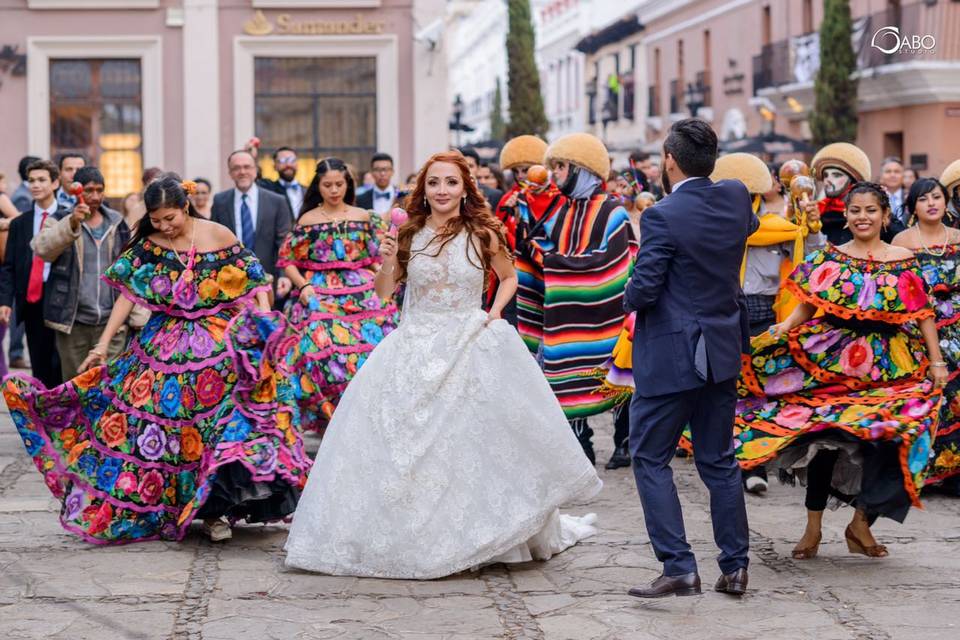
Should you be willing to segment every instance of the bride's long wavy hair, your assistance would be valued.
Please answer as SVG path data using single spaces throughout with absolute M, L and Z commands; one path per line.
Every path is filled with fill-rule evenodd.
M 465 229 L 476 244 L 468 243 L 467 258 L 476 266 L 484 271 L 485 276 L 489 274 L 495 254 L 492 247 L 494 237 L 499 243 L 498 251 L 507 255 L 507 245 L 501 224 L 492 213 L 484 197 L 470 175 L 469 168 L 463 155 L 458 150 L 436 153 L 428 159 L 417 175 L 416 185 L 403 204 L 409 216 L 398 232 L 398 267 L 397 282 L 406 281 L 408 262 L 417 252 L 434 257 L 438 256 L 446 245 Z M 435 236 L 436 241 L 429 244 L 430 254 L 425 253 L 426 247 L 412 254 L 411 245 L 413 238 L 425 225 L 431 209 L 426 200 L 426 179 L 430 166 L 440 162 L 453 164 L 457 167 L 464 187 L 465 200 L 461 200 L 460 215 L 452 219 Z M 476 265 L 470 255 L 470 246 L 478 246 L 481 265 Z

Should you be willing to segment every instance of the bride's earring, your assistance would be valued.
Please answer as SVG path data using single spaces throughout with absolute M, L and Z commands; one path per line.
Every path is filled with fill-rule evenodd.
M 428 206 L 428 202 L 426 197 L 424 195 L 423 203 L 426 208 Z

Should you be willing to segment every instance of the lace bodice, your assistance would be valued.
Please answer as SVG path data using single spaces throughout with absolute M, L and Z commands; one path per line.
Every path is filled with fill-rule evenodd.
M 411 245 L 411 258 L 408 264 L 407 283 L 403 308 L 403 319 L 423 313 L 470 313 L 480 309 L 483 286 L 483 272 L 481 268 L 481 256 L 475 245 L 468 243 L 468 233 L 464 232 L 449 241 L 441 250 L 432 230 L 425 227 L 414 236 Z

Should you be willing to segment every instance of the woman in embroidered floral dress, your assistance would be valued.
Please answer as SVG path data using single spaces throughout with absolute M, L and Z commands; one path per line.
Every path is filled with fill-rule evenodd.
M 753 357 L 746 359 L 740 380 L 735 443 L 743 468 L 765 464 L 806 482 L 807 529 L 792 554 L 797 560 L 816 556 L 819 547 L 823 514 L 830 494 L 857 507 L 845 534 L 849 551 L 875 557 L 888 556 L 886 548 L 874 539 L 869 525 L 880 514 L 902 522 L 911 504 L 919 506 L 918 491 L 923 479 L 947 371 L 940 352 L 933 315 L 918 265 L 910 251 L 881 242 L 880 233 L 890 214 L 889 200 L 879 185 L 860 183 L 848 195 L 845 216 L 855 239 L 845 244 L 813 252 L 794 272 L 785 286 L 801 303 L 787 319 L 753 340 Z M 819 310 L 824 317 L 812 319 Z
M 186 198 L 188 189 L 171 173 L 148 185 L 144 195 L 147 210 L 130 245 L 107 271 L 103 279 L 121 293 L 98 345 L 81 366 L 83 374 L 49 391 L 33 378 L 8 377 L 2 392 L 28 451 L 54 495 L 62 500 L 61 522 L 65 529 L 93 543 L 120 543 L 155 539 L 180 540 L 195 517 L 206 519 L 206 530 L 215 541 L 230 538 L 230 528 L 222 517 L 258 522 L 280 519 L 293 512 L 309 468 L 296 427 L 297 410 L 290 390 L 272 368 L 272 354 L 281 349 L 280 315 L 247 310 L 255 298 L 259 309 L 267 309 L 267 278 L 259 262 L 224 227 L 200 219 Z M 125 353 L 104 364 L 105 347 L 136 303 L 154 311 L 152 317 Z
M 376 215 L 350 205 L 354 199 L 353 179 L 346 165 L 336 158 L 328 158 L 318 163 L 316 174 L 306 193 L 298 222 L 280 251 L 279 262 L 297 289 L 284 307 L 292 329 L 300 335 L 296 348 L 286 354 L 287 364 L 302 413 L 302 428 L 321 431 L 329 421 L 343 391 L 372 350 L 398 323 L 397 309 L 393 301 L 381 301 L 374 291 L 375 268 L 380 263 L 377 235 L 381 221 Z
M 926 485 L 940 485 L 944 490 L 960 494 L 960 231 L 943 223 L 948 201 L 946 188 L 935 178 L 923 178 L 914 183 L 905 202 L 905 211 L 914 225 L 894 238 L 894 244 L 914 250 L 922 269 L 922 275 L 932 293 L 941 349 L 950 371 L 950 380 L 945 388 L 940 417 L 926 478 Z

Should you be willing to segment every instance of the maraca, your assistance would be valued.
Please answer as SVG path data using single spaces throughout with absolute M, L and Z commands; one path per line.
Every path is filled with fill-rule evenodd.
M 391 210 L 390 215 L 391 222 L 390 233 L 392 234 L 396 234 L 399 227 L 403 225 L 408 219 L 408 214 L 403 208 L 396 207 Z
M 798 176 L 810 176 L 810 171 L 808 165 L 802 161 L 797 159 L 793 159 L 785 162 L 781 167 L 779 173 L 779 178 L 781 183 L 786 188 L 790 188 L 792 180 Z
M 791 198 L 799 202 L 805 194 L 808 199 L 812 198 L 816 191 L 816 184 L 813 178 L 808 175 L 801 174 L 793 177 L 789 185 Z
M 78 182 L 72 182 L 67 191 L 69 195 L 70 195 L 76 198 L 79 204 L 85 204 L 83 196 L 83 186 Z
M 527 170 L 526 177 L 527 181 L 533 185 L 539 186 L 541 187 L 547 184 L 549 177 L 547 169 L 541 165 L 533 165 Z

